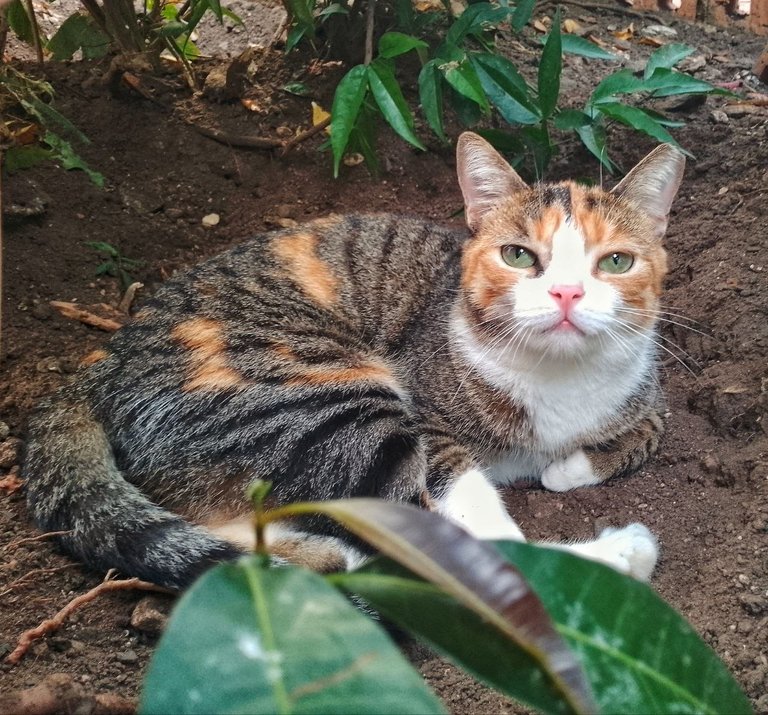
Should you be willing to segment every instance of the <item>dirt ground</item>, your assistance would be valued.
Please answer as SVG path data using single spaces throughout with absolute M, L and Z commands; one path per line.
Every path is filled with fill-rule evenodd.
M 45 66 L 46 75 L 56 88 L 58 107 L 93 140 L 80 153 L 108 178 L 105 190 L 97 189 L 84 174 L 45 166 L 4 179 L 4 354 L 0 376 L 0 478 L 15 472 L 28 414 L 35 402 L 69 378 L 80 358 L 106 341 L 109 334 L 60 317 L 47 304 L 52 300 L 116 304 L 121 294 L 117 280 L 93 275 L 100 258 L 83 242 L 108 240 L 125 256 L 145 262 L 133 275 L 144 283 L 138 304 L 172 273 L 262 230 L 332 212 L 368 210 L 399 211 L 447 221 L 461 206 L 452 153 L 419 127 L 431 150 L 419 153 L 381 133 L 382 176 L 374 180 L 362 165 L 345 167 L 338 181 L 331 178 L 329 154 L 316 151 L 322 139 L 313 137 L 288 153 L 238 149 L 210 140 L 186 122 L 221 129 L 230 135 L 283 136 L 308 127 L 312 99 L 328 108 L 341 69 L 331 63 L 311 63 L 307 53 L 286 57 L 277 48 L 257 53 L 255 80 L 247 92 L 259 109 L 192 95 L 176 72 L 142 79 L 154 102 L 125 89 L 113 95 L 101 80 L 108 63 Z M 768 195 L 768 108 L 722 113 L 726 100 L 715 97 L 701 103 L 684 102 L 672 111 L 688 124 L 675 135 L 694 156 L 673 211 L 667 243 L 672 263 L 664 303 L 668 312 L 662 332 L 663 375 L 669 402 L 668 431 L 660 454 L 639 475 L 562 495 L 531 487 L 509 491 L 507 505 L 531 538 L 562 539 L 589 536 L 606 525 L 642 521 L 661 537 L 663 556 L 652 585 L 683 614 L 720 655 L 761 712 L 768 712 L 768 373 Z M 58 702 L 59 711 L 92 712 L 95 694 L 111 693 L 130 702 L 113 702 L 113 712 L 135 702 L 157 635 L 131 625 L 131 615 L 142 593 L 108 594 L 78 611 L 55 635 L 37 642 L 19 666 L 0 664 L 0 693 L 33 686 L 52 673 L 70 674 L 82 697 Z M 47 540 L 18 542 L 37 535 L 28 520 L 22 491 L 0 490 L 0 658 L 11 650 L 20 634 L 99 582 L 103 575 L 89 572 L 58 553 Z M 747 72 L 765 41 L 734 31 L 688 25 L 665 17 L 682 40 L 697 48 L 696 76 L 721 83 L 743 80 L 747 88 L 765 92 Z M 414 660 L 454 713 L 520 712 L 518 708 L 423 650 L 411 649 Z M 610 65 L 569 57 L 563 80 L 563 100 L 577 107 Z M 551 177 L 599 177 L 598 167 L 583 150 L 569 140 L 552 167 Z M 654 22 L 574 8 L 567 13 L 605 39 L 633 19 L 636 29 Z M 653 144 L 613 129 L 614 154 L 627 169 Z M 533 69 L 534 32 L 521 41 L 504 39 L 500 44 L 527 72 Z M 620 44 L 623 63 L 635 69 L 651 50 L 635 39 Z M 306 83 L 311 96 L 297 98 L 281 88 L 297 80 Z M 17 210 L 42 203 L 44 212 L 25 219 Z M 206 229 L 202 217 L 216 212 L 219 224 Z M 201 65 L 201 76 L 217 65 Z

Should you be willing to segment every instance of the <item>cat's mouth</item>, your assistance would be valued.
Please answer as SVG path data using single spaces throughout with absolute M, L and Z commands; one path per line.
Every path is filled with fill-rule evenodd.
M 572 322 L 569 318 L 562 318 L 553 326 L 548 329 L 547 332 L 554 333 L 576 333 L 582 335 L 586 335 L 585 331 Z

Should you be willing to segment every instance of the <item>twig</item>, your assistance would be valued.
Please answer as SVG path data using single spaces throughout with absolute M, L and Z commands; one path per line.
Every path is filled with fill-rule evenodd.
M 373 43 L 374 21 L 376 0 L 368 0 L 366 11 L 366 24 L 365 47 L 365 56 L 364 63 L 366 66 L 371 63 L 373 55 Z
M 555 5 L 561 4 L 574 6 L 589 10 L 602 10 L 641 19 L 651 19 L 662 25 L 668 26 L 670 24 L 666 20 L 652 13 L 637 11 L 626 7 L 610 4 L 606 4 L 594 2 L 588 2 L 581 0 L 544 0 L 536 10 L 537 12 L 541 12 Z
M 323 130 L 331 124 L 331 117 L 329 116 L 306 131 L 302 132 L 292 139 L 284 144 L 282 155 L 283 156 L 293 149 L 300 143 L 310 138 Z
M 33 43 L 36 54 L 37 64 L 42 65 L 44 60 L 40 35 L 40 31 L 32 0 L 26 0 L 26 8 L 32 28 L 33 39 Z
M 27 543 L 31 543 L 58 536 L 67 535 L 71 533 L 68 529 L 63 531 L 58 531 L 46 532 L 33 537 L 20 538 L 10 542 L 3 548 L 2 553 L 14 550 L 20 546 Z
M 7 18 L 8 6 L 0 3 L 0 64 L 2 64 L 6 45 L 9 26 Z
M 270 149 L 281 148 L 285 143 L 279 139 L 267 138 L 244 135 L 230 135 L 220 130 L 200 126 L 188 120 L 182 120 L 189 126 L 202 135 L 228 146 L 244 148 Z
M 140 289 L 144 287 L 144 284 L 139 282 L 135 282 L 129 285 L 122 298 L 118 306 L 118 311 L 127 314 L 129 313 L 131 306 L 134 301 L 136 292 Z
M 136 578 L 121 580 L 106 580 L 87 592 L 73 599 L 51 618 L 43 621 L 37 626 L 22 633 L 18 640 L 16 647 L 4 660 L 14 666 L 24 657 L 32 642 L 59 629 L 70 615 L 81 606 L 95 599 L 102 594 L 110 591 L 125 590 L 139 590 L 173 594 L 176 592 Z
M 0 146 L 0 366 L 2 365 L 3 359 L 2 326 L 2 318 L 3 288 L 2 278 L 3 274 L 3 263 L 2 259 L 3 245 L 3 231 L 2 229 L 3 223 L 2 180 L 3 161 L 5 152 Z M 3 59 L 0 55 L 0 61 Z
M 29 579 L 34 576 L 54 573 L 73 568 L 79 568 L 79 564 L 73 563 L 62 566 L 50 568 L 42 568 L 34 569 L 24 574 L 12 582 L 0 592 L 0 597 L 4 596 L 25 583 Z
M 123 325 L 119 322 L 114 320 L 103 318 L 80 308 L 76 304 L 67 302 L 57 301 L 50 301 L 49 305 L 56 310 L 64 317 L 76 320 L 90 326 L 109 332 L 114 332 L 120 329 Z

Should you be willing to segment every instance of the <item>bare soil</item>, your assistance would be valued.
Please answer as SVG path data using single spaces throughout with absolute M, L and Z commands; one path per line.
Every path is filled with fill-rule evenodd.
M 192 95 L 177 72 L 141 77 L 152 102 L 125 87 L 112 94 L 102 80 L 108 63 L 46 64 L 45 75 L 57 90 L 57 105 L 93 142 L 79 150 L 90 165 L 108 177 L 105 190 L 97 189 L 83 173 L 44 166 L 4 179 L 5 231 L 4 314 L 0 418 L 10 429 L 6 440 L 0 431 L 0 478 L 16 472 L 28 413 L 37 400 L 68 379 L 82 356 L 105 342 L 108 334 L 59 317 L 47 304 L 52 300 L 117 304 L 121 291 L 115 279 L 93 275 L 100 258 L 84 242 L 109 241 L 128 257 L 145 261 L 133 276 L 145 284 L 139 303 L 171 274 L 267 228 L 332 212 L 375 210 L 413 213 L 448 222 L 461 206 L 451 150 L 429 139 L 429 152 L 416 152 L 382 132 L 382 176 L 373 179 L 362 165 L 344 168 L 338 181 L 331 178 L 329 154 L 316 151 L 323 138 L 313 137 L 287 154 L 234 148 L 202 136 L 189 122 L 238 135 L 278 137 L 308 127 L 311 98 L 328 108 L 341 69 L 333 64 L 312 62 L 309 55 L 266 50 L 257 54 L 257 70 L 246 92 L 260 109 Z M 712 114 L 725 103 L 723 98 L 679 105 L 673 114 L 688 123 L 676 136 L 694 156 L 673 211 L 668 238 L 671 266 L 664 303 L 669 313 L 661 334 L 669 409 L 668 431 L 660 455 L 639 474 L 598 487 L 558 495 L 533 487 L 508 491 L 508 506 L 530 538 L 562 539 L 589 536 L 606 525 L 642 521 L 661 537 L 663 556 L 652 585 L 681 612 L 723 659 L 761 712 L 768 712 L 768 394 L 768 233 L 768 116 L 765 109 L 727 117 Z M 108 594 L 81 609 L 55 635 L 36 643 L 19 666 L 0 665 L 0 694 L 32 686 L 54 673 L 68 673 L 80 688 L 81 700 L 58 700 L 56 711 L 97 711 L 94 694 L 110 693 L 128 700 L 112 710 L 131 709 L 158 636 L 130 626 L 131 615 L 142 593 Z M 12 649 L 18 636 L 103 579 L 72 562 L 45 540 L 17 543 L 38 534 L 28 521 L 22 491 L 0 490 L 0 657 Z M 764 92 L 748 72 L 762 41 L 733 31 L 671 23 L 704 60 L 696 75 L 714 81 L 739 81 Z M 424 650 L 410 648 L 414 660 L 454 713 L 520 712 L 516 707 Z M 609 68 L 607 63 L 568 58 L 562 95 L 576 106 Z M 549 177 L 600 177 L 594 161 L 574 142 L 565 142 Z M 615 155 L 627 169 L 653 145 L 614 128 L 612 136 Z M 576 9 L 570 14 L 605 39 L 627 18 Z M 534 70 L 531 50 L 539 42 L 532 35 L 520 43 L 507 40 L 501 44 L 526 71 Z M 651 49 L 633 40 L 625 43 L 624 63 L 635 68 Z M 305 82 L 312 96 L 298 98 L 281 89 L 292 80 Z M 23 219 L 16 209 L 43 201 L 44 213 Z M 217 226 L 205 229 L 201 218 L 214 212 L 222 218 Z M 202 76 L 217 66 L 212 62 L 199 68 Z

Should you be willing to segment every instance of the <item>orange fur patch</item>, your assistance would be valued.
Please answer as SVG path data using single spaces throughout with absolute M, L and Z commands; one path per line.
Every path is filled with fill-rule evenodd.
M 109 353 L 103 349 L 97 349 L 85 355 L 80 361 L 79 365 L 84 367 L 92 365 L 105 359 L 109 357 Z
M 190 352 L 191 374 L 182 389 L 186 391 L 206 390 L 211 391 L 240 387 L 245 384 L 242 376 L 228 365 L 225 352 L 226 346 L 221 325 L 213 319 L 199 318 L 186 321 L 175 327 L 172 332 L 172 337 L 182 343 Z
M 320 386 L 361 382 L 371 382 L 383 384 L 394 389 L 398 389 L 398 382 L 394 375 L 385 365 L 374 362 L 368 362 L 357 366 L 339 367 L 331 366 L 325 367 L 303 366 L 285 383 L 290 386 Z
M 281 236 L 274 240 L 272 247 L 274 253 L 289 273 L 292 279 L 311 300 L 326 308 L 332 307 L 337 300 L 338 280 L 326 263 L 318 257 L 316 253 L 318 237 L 312 233 L 302 232 L 285 236 Z

